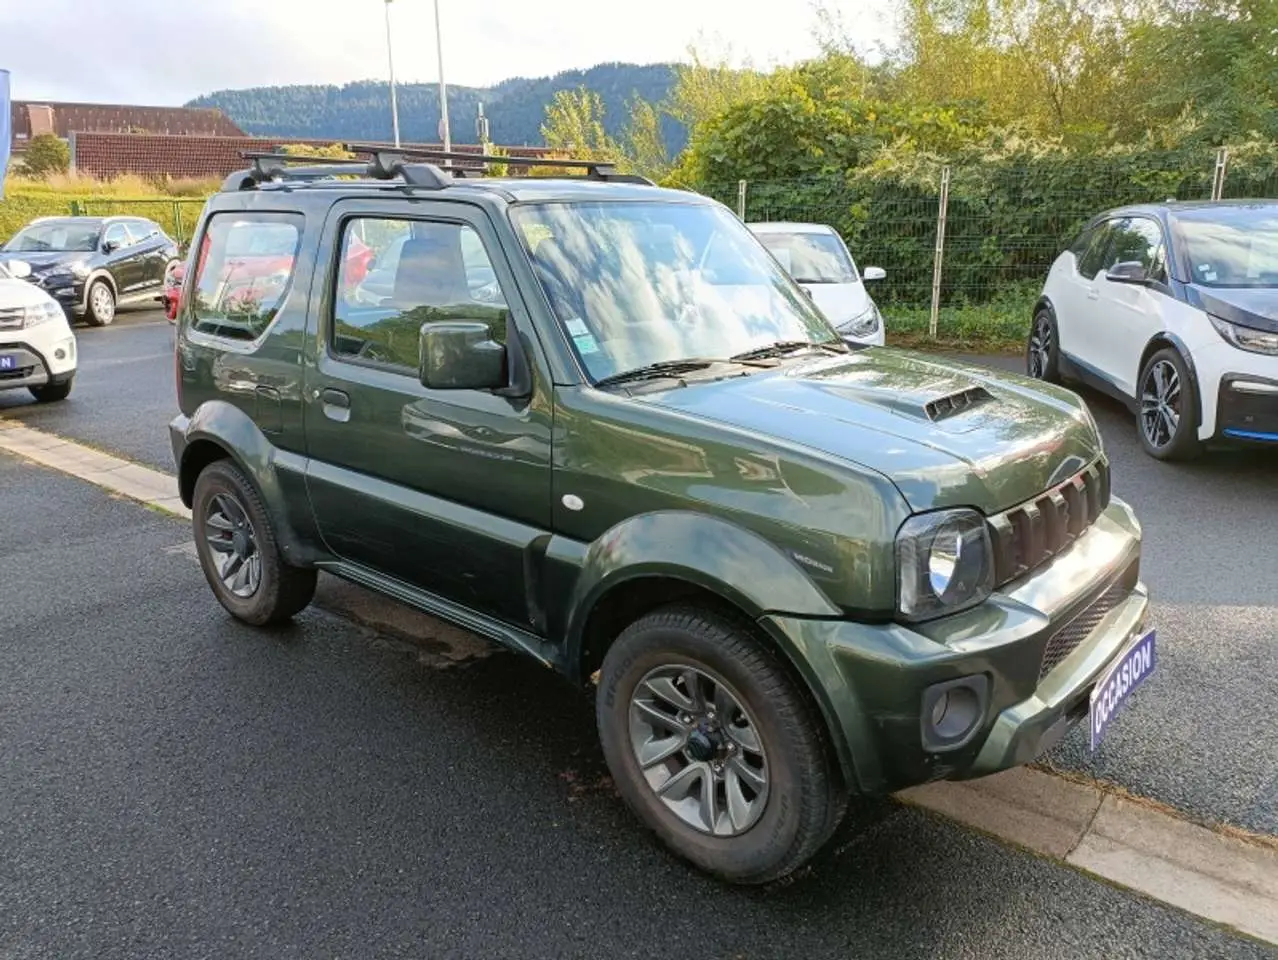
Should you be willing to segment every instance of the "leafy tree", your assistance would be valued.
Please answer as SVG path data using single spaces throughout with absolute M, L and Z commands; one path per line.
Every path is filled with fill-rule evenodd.
M 50 175 L 67 173 L 71 160 L 69 145 L 54 134 L 40 134 L 31 139 L 26 150 L 23 163 L 26 174 L 33 178 L 46 180 Z
M 628 103 L 629 119 L 623 133 L 624 151 L 630 164 L 640 173 L 654 180 L 661 180 L 670 170 L 670 158 L 662 132 L 660 112 L 655 106 L 637 95 Z
M 617 159 L 621 152 L 616 142 L 607 134 L 604 124 L 604 107 L 601 96 L 583 86 L 575 91 L 558 91 L 546 109 L 546 116 L 541 128 L 542 138 L 548 147 L 574 155 L 597 159 Z
M 695 48 L 690 48 L 688 52 L 692 62 L 676 66 L 674 84 L 664 105 L 667 112 L 694 134 L 700 125 L 720 116 L 730 108 L 760 95 L 767 89 L 769 82 L 767 75 L 748 67 L 736 69 L 730 65 L 726 54 L 713 61 L 705 60 Z

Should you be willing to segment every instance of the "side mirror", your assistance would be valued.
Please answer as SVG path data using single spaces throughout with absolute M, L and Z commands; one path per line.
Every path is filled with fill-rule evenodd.
M 108 254 L 114 252 L 120 248 L 120 243 L 115 240 L 107 240 L 103 242 L 103 251 Z
M 16 279 L 25 279 L 31 276 L 32 269 L 30 264 L 25 261 L 19 260 L 15 260 L 7 262 L 6 267 L 10 275 Z
M 865 281 L 874 281 L 886 279 L 886 272 L 883 268 L 876 266 L 865 267 L 862 276 Z
M 1117 263 L 1106 272 L 1106 279 L 1114 283 L 1137 284 L 1143 285 L 1149 282 L 1145 266 L 1138 261 L 1125 261 Z
M 422 384 L 429 389 L 461 389 L 480 390 L 505 388 L 508 383 L 506 346 L 493 341 L 489 324 L 473 321 L 449 321 L 422 324 L 419 335 L 420 355 L 419 377 Z

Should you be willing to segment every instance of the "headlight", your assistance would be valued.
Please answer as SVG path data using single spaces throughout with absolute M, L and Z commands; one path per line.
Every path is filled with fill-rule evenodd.
M 973 510 L 960 509 L 919 515 L 908 519 L 898 534 L 896 545 L 898 573 L 898 608 L 902 618 L 911 621 L 921 621 L 956 612 L 982 602 L 991 593 L 993 578 L 992 550 L 985 518 Z
M 840 332 L 853 336 L 861 337 L 871 335 L 877 331 L 881 323 L 881 316 L 876 305 L 871 301 L 870 306 L 859 315 L 846 322 L 839 328 Z
M 49 302 L 39 305 L 25 307 L 23 315 L 23 327 L 28 328 L 63 317 L 63 309 L 55 302 Z
M 1227 342 L 1241 350 L 1265 355 L 1278 356 L 1278 334 L 1236 325 L 1213 315 L 1208 314 L 1209 319 L 1216 330 Z
M 68 276 L 77 279 L 85 279 L 89 274 L 89 269 L 85 263 L 81 261 L 74 261 L 68 264 L 60 264 L 55 266 L 44 275 L 47 277 L 63 277 Z

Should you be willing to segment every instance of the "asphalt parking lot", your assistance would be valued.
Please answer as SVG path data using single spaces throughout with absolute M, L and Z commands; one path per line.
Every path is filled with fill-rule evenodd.
M 606 785 L 589 704 L 535 667 L 503 652 L 453 666 L 314 608 L 289 629 L 265 638 L 227 619 L 182 547 L 188 526 L 56 473 L 0 455 L 0 580 L 6 607 L 0 697 L 5 728 L 0 787 L 0 956 L 309 956 L 325 955 L 648 956 L 687 947 L 714 957 L 890 955 L 894 957 L 1261 956 L 1269 952 L 1177 913 L 889 802 L 862 805 L 808 877 L 768 891 L 729 891 L 685 870 L 649 841 Z M 1117 493 L 1133 503 L 1146 528 L 1145 564 L 1161 646 L 1158 676 L 1137 694 L 1094 756 L 1079 731 L 1051 757 L 1052 764 L 1111 781 L 1204 820 L 1278 834 L 1278 683 L 1274 679 L 1278 457 L 1254 452 L 1217 454 L 1189 468 L 1157 464 L 1138 451 L 1132 423 L 1118 407 L 1087 393 L 1105 435 Z M 46 408 L 0 393 L 0 414 L 171 472 L 166 426 L 174 407 L 171 328 L 156 311 L 124 313 L 112 328 L 80 331 L 81 368 L 71 400 Z
M 606 785 L 589 703 L 532 663 L 502 652 L 452 665 L 312 608 L 287 629 L 263 635 L 225 617 L 183 547 L 187 526 L 62 474 L 0 454 L 0 571 L 4 600 L 0 710 L 0 955 L 26 958 L 253 957 L 653 957 L 690 949 L 705 957 L 1075 958 L 1080 956 L 1242 958 L 1270 956 L 1268 948 L 890 801 L 861 806 L 809 874 L 783 887 L 752 891 L 724 888 L 672 860 L 645 834 Z

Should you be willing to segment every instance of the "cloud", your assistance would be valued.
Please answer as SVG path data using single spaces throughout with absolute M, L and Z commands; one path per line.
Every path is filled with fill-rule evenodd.
M 12 71 L 13 97 L 175 105 L 212 90 L 282 84 L 340 83 L 387 76 L 383 0 L 131 0 L 45 0 L 35 3 L 0 3 L 0 65 Z M 687 46 L 699 35 L 729 41 L 733 50 L 761 64 L 791 61 L 817 52 L 812 36 L 815 19 L 809 0 L 753 0 L 645 0 L 642 6 L 628 8 L 624 25 L 606 8 L 530 3 L 525 0 L 440 0 L 446 77 L 451 84 L 488 85 L 513 76 L 540 76 L 610 61 L 643 63 L 684 59 Z M 394 0 L 391 7 L 396 75 L 402 81 L 437 80 L 433 0 Z M 877 15 L 889 0 L 860 4 L 850 21 L 871 42 L 883 34 Z

